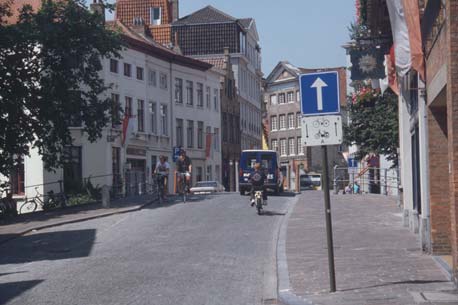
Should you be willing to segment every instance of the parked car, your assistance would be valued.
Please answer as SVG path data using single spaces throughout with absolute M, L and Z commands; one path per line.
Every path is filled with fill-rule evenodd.
M 214 181 L 199 181 L 201 182 L 197 182 L 195 186 L 190 189 L 190 192 L 196 194 L 209 193 L 224 192 L 225 190 L 224 186 L 219 183 L 220 182 Z
M 304 174 L 300 176 L 300 186 L 301 190 L 321 190 L 321 174 L 315 173 L 307 173 L 309 174 Z

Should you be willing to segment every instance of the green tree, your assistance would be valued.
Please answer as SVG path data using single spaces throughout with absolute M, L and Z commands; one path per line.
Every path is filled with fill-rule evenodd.
M 382 95 L 379 90 L 374 90 L 367 87 L 363 87 L 358 89 L 356 93 L 349 97 L 348 103 L 349 125 L 344 127 L 344 143 L 347 145 L 358 145 L 358 151 L 355 157 L 360 160 L 369 153 L 373 153 L 386 155 L 388 160 L 393 161 L 393 167 L 397 165 L 398 161 L 397 149 L 399 146 L 398 115 L 398 97 L 389 89 Z
M 101 136 L 102 130 L 109 122 L 112 108 L 111 101 L 105 94 L 109 87 L 101 77 L 102 58 L 119 57 L 119 52 L 122 48 L 122 42 L 119 34 L 106 28 L 101 15 L 92 13 L 87 10 L 82 0 L 55 1 L 43 0 L 41 8 L 34 12 L 30 6 L 24 6 L 16 23 L 7 25 L 6 17 L 11 15 L 8 2 L 0 7 L 0 74 L 0 173 L 7 175 L 16 162 L 15 156 L 29 155 L 31 147 L 38 149 L 47 169 L 52 170 L 62 165 L 65 160 L 64 148 L 73 143 L 69 127 L 81 126 L 90 141 L 94 142 Z

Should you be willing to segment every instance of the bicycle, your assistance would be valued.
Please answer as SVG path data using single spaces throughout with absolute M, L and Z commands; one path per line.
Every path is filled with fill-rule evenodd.
M 165 198 L 165 179 L 167 174 L 163 173 L 155 173 L 154 176 L 156 181 L 155 185 L 159 200 L 159 204 L 161 204 L 164 202 Z
M 186 203 L 187 199 L 187 194 L 189 190 L 189 188 L 188 184 L 186 180 L 186 176 L 190 173 L 188 172 L 180 172 L 178 173 L 179 181 L 179 193 L 182 195 L 183 203 Z
M 38 187 L 35 188 L 37 195 L 28 201 L 27 198 L 20 208 L 20 214 L 35 212 L 40 205 L 42 210 L 46 211 L 60 207 L 65 207 L 67 204 L 67 198 L 64 193 L 60 193 L 56 194 L 52 191 L 49 191 L 46 200 L 38 191 Z

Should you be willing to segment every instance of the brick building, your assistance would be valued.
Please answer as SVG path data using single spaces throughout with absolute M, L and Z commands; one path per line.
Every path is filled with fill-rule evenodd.
M 254 19 L 250 18 L 240 19 L 235 18 L 211 6 L 207 6 L 172 23 L 172 36 L 178 45 L 183 54 L 201 60 L 211 59 L 223 55 L 225 48 L 229 49 L 231 63 L 234 75 L 237 97 L 240 104 L 240 127 L 241 149 L 261 148 L 261 135 L 262 131 L 261 112 L 261 85 L 262 81 L 261 62 L 261 49 L 259 43 L 259 38 Z
M 311 69 L 298 68 L 286 61 L 283 61 L 278 63 L 266 79 L 264 85 L 264 102 L 266 106 L 268 126 L 268 144 L 270 149 L 280 152 L 280 166 L 284 177 L 286 177 L 284 187 L 293 190 L 296 188 L 296 176 L 297 168 L 300 167 L 301 174 L 311 171 L 321 171 L 322 167 L 320 148 L 304 147 L 301 135 L 301 113 L 299 79 L 300 74 L 324 71 L 338 71 L 340 82 L 341 104 L 343 110 L 345 109 L 346 95 L 346 68 Z M 335 165 L 341 166 L 346 164 L 341 152 L 340 146 L 330 146 L 328 150 L 330 169 Z
M 405 225 L 410 227 L 412 231 L 420 233 L 422 249 L 440 257 L 451 266 L 452 276 L 456 282 L 458 278 L 458 188 L 456 184 L 458 176 L 458 116 L 456 110 L 458 106 L 458 0 L 430 1 L 418 1 L 420 16 L 422 47 L 425 61 L 425 79 L 421 80 L 418 73 L 412 69 L 404 76 L 399 78 L 400 94 L 399 104 L 400 114 L 400 128 L 401 164 Z M 391 35 L 390 22 L 387 18 L 386 2 L 379 0 L 367 0 L 367 24 L 372 32 Z M 407 10 L 406 15 L 414 13 Z

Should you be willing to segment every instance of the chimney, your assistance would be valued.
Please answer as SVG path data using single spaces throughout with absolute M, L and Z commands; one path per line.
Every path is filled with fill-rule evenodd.
M 226 68 L 229 66 L 230 62 L 230 56 L 229 47 L 224 47 L 224 61 Z
M 146 30 L 146 29 L 143 18 L 141 17 L 134 17 L 132 22 L 132 26 L 130 27 L 132 30 L 134 32 L 141 35 L 141 36 L 145 36 Z
M 182 52 L 180 47 L 179 46 L 178 32 L 175 32 L 174 34 L 173 49 L 175 52 L 182 55 Z
M 170 2 L 170 11 L 172 19 L 172 22 L 174 22 L 178 20 L 179 18 L 179 0 L 169 0 Z
M 103 0 L 93 0 L 93 2 L 94 3 L 90 4 L 90 11 L 95 14 L 99 14 L 102 18 L 104 24 L 105 20 L 105 7 L 102 1 Z

